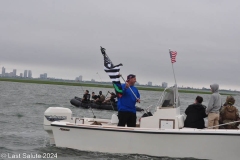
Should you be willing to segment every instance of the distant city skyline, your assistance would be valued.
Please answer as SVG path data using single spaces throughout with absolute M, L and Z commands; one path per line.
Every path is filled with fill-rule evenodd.
M 12 71 L 12 72 L 9 73 L 11 74 L 6 76 L 10 77 L 14 77 L 13 75 L 16 73 L 16 75 L 15 77 L 32 78 L 48 79 L 46 78 L 53 79 L 71 80 L 80 81 L 84 81 L 101 82 L 111 82 L 110 79 L 102 80 L 100 74 L 97 72 L 98 77 L 97 75 L 96 80 L 95 78 L 83 79 L 83 75 L 81 75 L 75 78 L 71 78 L 57 77 L 52 77 L 51 75 L 49 78 L 47 73 L 39 74 L 39 76 L 32 76 L 32 70 L 23 70 L 23 73 L 19 73 L 19 75 L 17 75 L 17 73 L 18 69 L 12 69 L 11 67 Z M 142 83 L 138 81 L 137 80 L 136 85 L 141 85 L 156 86 L 160 86 L 164 88 L 168 87 L 168 83 L 166 82 L 159 82 L 158 84 L 151 82 L 153 81 L 149 81 L 146 83 Z M 183 88 L 200 89 L 209 89 L 209 88 L 204 86 L 200 87 L 198 86 L 189 86 L 179 85 L 177 86 Z M 2 73 L 5 72 L 5 74 L 9 74 L 6 72 L 10 70 L 10 69 L 6 67 L 3 66 L 2 69 Z M 240 91 L 240 90 L 228 88 L 221 88 L 221 85 L 220 88 L 221 89 L 235 91 Z M 47 70 L 49 69 L 44 69 Z M 31 68 L 30 66 L 29 68 Z M 30 77 L 28 76 L 30 75 Z M 2 77 L 2 74 L 1 75 Z
M 12 71 L 16 68 L 17 69 L 17 73 L 22 72 L 24 77 L 24 72 L 25 68 L 32 68 L 32 69 L 34 72 L 34 74 L 32 74 L 32 78 L 37 78 L 41 77 L 39 75 L 43 73 L 43 71 L 47 71 L 49 75 L 48 77 L 50 78 L 71 80 L 75 80 L 76 78 L 76 76 L 70 77 L 72 76 L 67 76 L 64 74 L 56 74 L 55 69 L 55 67 L 47 67 L 41 66 L 43 67 L 38 67 L 26 65 L 3 65 L 0 67 L 5 66 L 11 66 L 9 67 L 5 67 L 6 71 L 7 72 Z M 104 82 L 109 82 L 110 80 L 108 76 L 104 71 L 102 68 L 99 68 L 103 70 L 100 70 L 98 69 L 97 75 L 96 72 L 94 72 L 92 73 L 81 70 L 81 73 L 77 73 L 76 75 L 82 74 L 84 78 L 81 80 L 86 81 L 91 81 L 91 79 L 94 79 L 95 81 Z M 179 87 L 188 88 L 193 88 L 200 89 L 205 88 L 210 89 L 210 84 L 215 83 L 217 82 L 213 82 L 208 84 L 202 85 L 195 82 L 188 84 L 179 83 L 178 80 L 181 78 L 178 78 L 178 73 L 176 77 L 177 79 L 177 83 Z M 172 73 L 170 71 L 169 76 L 173 78 L 172 79 L 171 81 L 166 81 L 166 79 L 158 78 L 160 79 L 151 80 L 153 86 L 162 86 L 162 82 L 164 82 L 164 81 L 168 83 L 168 86 L 170 86 L 174 85 L 174 81 Z M 220 88 L 220 89 L 231 90 L 236 90 L 240 91 L 240 88 L 233 87 L 225 85 L 223 85 L 220 83 L 219 82 Z M 137 75 L 137 82 L 142 85 L 142 84 L 147 85 L 147 83 L 150 79 L 146 82 L 142 81 L 138 78 L 139 76 Z M 75 73 L 77 71 L 75 70 L 64 70 L 67 72 L 71 72 Z M 128 75 L 124 75 L 122 76 L 126 76 Z
M 24 75 L 24 78 L 32 78 L 32 71 L 30 70 L 24 70 L 24 72 L 23 73 L 19 73 L 19 76 L 17 73 L 17 69 L 13 69 L 12 72 L 7 72 L 7 68 L 6 68 L 3 66 L 2 68 L 1 77 L 23 77 Z

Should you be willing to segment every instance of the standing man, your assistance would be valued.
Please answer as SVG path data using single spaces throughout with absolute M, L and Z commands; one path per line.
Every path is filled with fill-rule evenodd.
M 137 101 L 138 102 L 140 103 L 140 95 L 137 88 L 135 87 L 134 86 L 134 85 L 136 81 L 136 76 L 132 74 L 131 74 L 127 76 L 126 84 L 122 84 L 122 86 L 123 92 L 122 97 L 118 98 L 118 117 L 119 121 L 118 126 L 122 126 L 125 127 L 126 123 L 128 127 L 136 127 L 136 109 L 135 105 Z M 133 90 L 134 94 L 132 92 Z M 135 93 L 136 97 L 134 95 Z
M 219 85 L 217 84 L 214 84 L 210 85 L 211 90 L 213 94 L 212 94 L 208 104 L 208 106 L 206 110 L 206 112 L 208 115 L 208 127 L 210 127 L 214 126 L 219 125 L 219 111 L 222 105 L 221 96 L 219 93 Z M 217 129 L 220 127 L 213 127 L 213 129 Z

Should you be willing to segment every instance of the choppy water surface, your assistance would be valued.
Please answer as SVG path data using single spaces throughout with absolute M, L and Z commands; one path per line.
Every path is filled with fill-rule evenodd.
M 105 95 L 108 91 L 112 91 L 114 90 L 103 88 L 80 87 L 72 86 L 46 85 L 42 84 L 31 84 L 7 82 L 0 82 L 0 88 L 1 92 L 0 99 L 0 154 L 9 154 L 9 156 L 26 153 L 25 155 L 34 154 L 53 153 L 57 153 L 57 159 L 69 160 L 82 159 L 95 159 L 108 160 L 112 159 L 116 160 L 135 159 L 151 159 L 172 160 L 176 160 L 176 158 L 162 157 L 154 157 L 143 155 L 110 154 L 94 152 L 88 152 L 51 146 L 49 144 L 48 134 L 43 130 L 43 123 L 44 111 L 49 107 L 60 106 L 70 108 L 76 116 L 85 117 L 91 117 L 93 116 L 91 111 L 87 109 L 76 108 L 69 103 L 70 99 L 76 96 L 83 96 L 83 90 L 88 89 L 90 92 L 95 91 L 97 94 L 101 89 Z M 142 103 L 137 105 L 140 107 L 145 108 L 151 105 L 155 105 L 162 92 L 148 91 L 140 91 Z M 180 93 L 181 103 L 181 112 L 183 113 L 188 105 L 194 102 L 195 97 L 199 94 L 190 94 Z M 97 118 L 110 118 L 114 111 L 100 110 L 93 110 Z M 210 95 L 201 95 L 204 99 L 203 104 L 207 105 Z M 240 97 L 236 95 L 236 105 L 240 105 Z M 223 100 L 226 99 L 226 96 L 222 96 Z M 140 112 L 136 116 L 141 117 Z M 100 137 L 105 135 L 98 135 Z

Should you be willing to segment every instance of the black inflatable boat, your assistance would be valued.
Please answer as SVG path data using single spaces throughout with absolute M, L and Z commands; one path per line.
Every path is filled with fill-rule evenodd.
M 74 98 L 70 100 L 70 102 L 73 106 L 78 107 L 89 108 L 101 109 L 106 110 L 113 110 L 113 108 L 116 112 L 118 110 L 117 108 L 117 104 L 115 103 L 99 104 L 91 101 L 87 103 L 83 103 L 81 102 L 81 98 L 77 97 L 74 97 Z M 136 111 L 142 111 L 143 109 L 139 107 L 136 106 Z

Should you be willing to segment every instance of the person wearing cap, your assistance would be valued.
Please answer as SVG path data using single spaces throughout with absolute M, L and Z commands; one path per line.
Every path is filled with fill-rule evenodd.
M 129 127 L 136 127 L 136 106 L 135 108 L 136 102 L 139 102 L 140 104 L 140 95 L 137 88 L 134 85 L 136 81 L 136 76 L 132 74 L 131 74 L 127 76 L 126 84 L 122 84 L 122 86 L 123 92 L 122 97 L 118 98 L 118 117 L 119 121 L 118 126 L 123 126 L 124 128 L 126 124 Z M 133 91 L 134 93 L 134 94 L 132 93 Z M 134 95 L 135 93 L 136 97 Z
M 209 101 L 208 106 L 206 110 L 206 112 L 208 115 L 208 127 L 213 127 L 214 128 L 209 128 L 212 129 L 216 129 L 220 128 L 216 125 L 219 125 L 219 111 L 222 105 L 221 96 L 219 93 L 219 85 L 217 84 L 212 84 L 211 86 L 210 84 L 210 89 L 211 87 L 212 94 Z M 217 126 L 215 127 L 212 126 Z
M 234 106 L 233 105 L 235 104 L 235 100 L 234 97 L 230 96 L 229 97 L 228 95 L 225 103 L 220 112 L 220 118 L 219 123 L 222 124 L 230 123 L 235 121 L 239 121 L 240 120 L 239 113 L 238 109 Z M 234 123 L 225 125 L 218 127 L 221 129 L 239 129 L 238 127 L 240 123 L 238 122 L 239 123 Z

